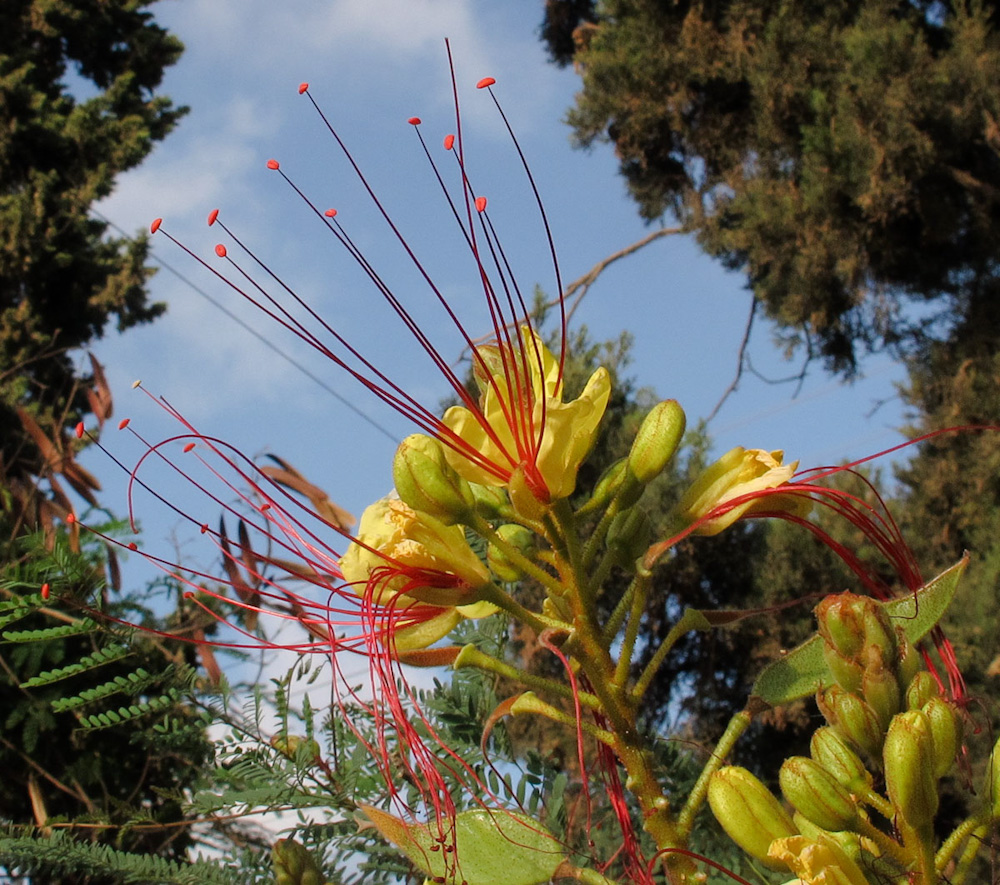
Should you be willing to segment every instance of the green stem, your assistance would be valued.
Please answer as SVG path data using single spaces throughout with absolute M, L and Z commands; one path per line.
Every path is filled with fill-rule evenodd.
M 522 670 L 483 652 L 474 645 L 465 645 L 452 665 L 454 669 L 474 668 L 514 680 L 531 689 L 552 694 L 570 701 L 574 700 L 574 694 L 567 685 Z M 578 691 L 576 697 L 582 705 L 591 709 L 600 709 L 600 702 L 594 694 Z
M 521 715 L 528 713 L 544 716 L 558 723 L 577 729 L 611 747 L 615 747 L 615 735 L 611 732 L 578 718 L 574 715 L 567 713 L 540 699 L 532 691 L 523 693 L 510 707 L 509 712 L 513 715 Z
M 971 832 L 969 840 L 963 852 L 949 881 L 953 885 L 963 885 L 967 876 L 989 830 L 989 824 L 983 824 Z
M 632 695 L 636 700 L 640 700 L 648 689 L 656 674 L 674 645 L 685 634 L 693 630 L 706 630 L 711 626 L 699 610 L 689 608 L 685 610 L 681 618 L 671 629 L 644 670 L 632 691 Z
M 626 686 L 644 609 L 646 604 L 649 578 L 647 573 L 635 575 L 632 583 L 632 599 L 625 633 L 615 670 L 614 681 L 617 686 L 624 689 Z
M 690 833 L 696 816 L 706 798 L 711 776 L 722 766 L 736 742 L 751 724 L 752 718 L 748 710 L 743 710 L 733 716 L 698 778 L 677 818 L 677 827 L 682 839 L 686 840 Z
M 859 816 L 856 826 L 858 833 L 870 839 L 877 845 L 884 855 L 888 856 L 904 870 L 912 869 L 913 853 L 862 817 Z M 928 885 L 932 885 L 933 880 L 925 880 Z
M 611 501 L 594 530 L 584 545 L 581 558 L 581 566 L 585 571 L 589 571 L 603 543 L 612 521 L 619 511 L 618 499 L 616 498 Z
M 555 595 L 561 595 L 564 591 L 561 581 L 526 556 L 514 545 L 502 538 L 484 518 L 478 515 L 473 515 L 468 524 L 470 528 L 502 552 L 509 562 L 517 567 L 526 575 L 536 580 Z
M 531 627 L 536 633 L 540 633 L 547 629 L 553 629 L 563 631 L 568 631 L 572 629 L 570 625 L 562 621 L 532 611 L 523 606 L 494 584 L 490 584 L 480 590 L 482 601 L 490 602 L 516 619 Z
M 935 867 L 937 871 L 941 872 L 967 837 L 979 829 L 989 825 L 989 814 L 979 814 L 964 820 L 948 837 L 939 849 L 935 858 Z
M 895 814 L 895 808 L 888 800 L 872 790 L 859 796 L 862 802 L 868 805 L 888 820 L 892 820 Z

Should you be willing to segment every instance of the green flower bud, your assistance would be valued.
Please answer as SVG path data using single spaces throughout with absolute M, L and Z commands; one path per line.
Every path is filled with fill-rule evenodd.
M 893 717 L 901 710 L 902 700 L 902 692 L 894 670 L 890 669 L 875 655 L 876 661 L 865 669 L 862 680 L 861 693 L 864 699 L 875 712 L 884 731 Z
M 510 562 L 507 555 L 497 546 L 492 543 L 487 548 L 487 561 L 491 570 L 501 581 L 510 583 L 518 581 L 524 576 L 520 568 Z M 530 557 L 535 547 L 536 536 L 528 529 L 518 524 L 508 523 L 501 526 L 496 530 L 501 539 L 517 549 L 520 553 Z
M 940 696 L 940 690 L 937 682 L 928 670 L 920 670 L 911 680 L 906 692 L 906 704 L 908 709 L 921 709 L 931 698 Z
M 275 878 L 275 885 L 322 885 L 323 881 L 322 873 L 309 851 L 300 843 L 293 839 L 281 839 L 274 844 L 271 855 Z
M 872 776 L 860 758 L 847 744 L 833 728 L 825 726 L 815 730 L 810 742 L 810 752 L 813 759 L 828 772 L 842 785 L 853 793 L 864 794 L 871 790 L 873 782 Z
M 991 814 L 994 820 L 1000 819 L 1000 740 L 999 738 L 992 751 L 987 763 L 984 780 L 983 791 L 985 798 L 991 809 Z
M 897 715 L 890 725 L 885 739 L 883 758 L 887 793 L 898 814 L 914 829 L 925 832 L 930 830 L 938 804 L 934 741 L 929 717 L 921 711 L 907 711 Z
M 856 659 L 864 646 L 864 631 L 862 623 L 863 607 L 868 598 L 846 592 L 824 598 L 815 609 L 819 632 L 825 643 L 834 649 L 843 657 L 849 659 Z
M 923 660 L 920 654 L 901 628 L 897 628 L 897 638 L 898 656 L 897 673 L 899 684 L 907 688 L 914 678 L 923 668 Z
M 929 720 L 933 737 L 935 764 L 934 774 L 939 778 L 947 774 L 954 762 L 962 739 L 962 721 L 953 705 L 941 697 L 933 697 L 926 702 L 921 709 Z
M 798 756 L 786 759 L 779 772 L 779 781 L 784 798 L 801 814 L 824 830 L 837 831 L 851 828 L 856 823 L 858 815 L 857 807 L 848 790 L 813 759 Z
M 864 662 L 867 667 L 873 660 L 876 649 L 880 659 L 888 667 L 895 668 L 898 660 L 897 634 L 883 606 L 868 597 L 862 597 L 865 601 L 862 619 L 864 634 Z
M 430 515 L 447 525 L 464 522 L 471 512 L 475 502 L 469 483 L 459 475 L 447 462 L 443 447 L 438 440 L 424 434 L 413 434 L 402 441 L 396 452 L 393 463 L 393 477 L 396 490 L 400 498 L 414 510 Z
M 504 490 L 500 487 L 482 485 L 470 481 L 469 486 L 473 499 L 475 512 L 491 520 L 499 518 L 510 518 L 513 512 L 508 498 Z
M 856 659 L 844 656 L 831 644 L 824 642 L 823 649 L 824 659 L 836 683 L 848 692 L 858 692 L 861 688 L 864 671 L 861 665 Z
M 301 752 L 309 761 L 321 759 L 321 753 L 319 745 L 315 740 L 299 735 L 289 735 L 275 734 L 270 740 L 270 745 L 287 758 L 294 760 Z
M 783 865 L 767 855 L 772 841 L 795 835 L 796 830 L 791 818 L 774 795 L 754 775 L 744 768 L 727 766 L 712 774 L 708 789 L 708 801 L 714 815 L 730 837 L 748 854 L 772 869 L 782 869 Z
M 673 456 L 684 432 L 686 420 L 684 412 L 676 400 L 668 400 L 659 403 L 651 409 L 644 419 L 635 438 L 627 459 L 629 471 L 640 483 L 647 484 L 662 472 Z
M 837 686 L 832 686 L 817 694 L 817 702 L 820 710 L 829 723 L 851 746 L 874 759 L 880 758 L 884 732 L 877 715 L 863 699 Z
M 646 551 L 652 542 L 653 528 L 647 512 L 642 509 L 633 508 L 617 514 L 611 524 L 607 534 L 607 544 L 617 564 L 626 569 L 632 569 L 635 563 Z

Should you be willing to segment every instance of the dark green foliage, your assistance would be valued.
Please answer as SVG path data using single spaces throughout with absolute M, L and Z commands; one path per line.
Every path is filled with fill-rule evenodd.
M 27 441 L 14 407 L 25 406 L 50 436 L 53 428 L 71 424 L 91 410 L 84 389 L 89 380 L 74 366 L 74 351 L 103 334 L 112 319 L 119 331 L 155 318 L 164 308 L 147 302 L 146 238 L 108 238 L 107 225 L 88 214 L 92 204 L 111 192 L 116 175 L 137 165 L 173 127 L 183 112 L 157 93 L 165 68 L 176 62 L 182 47 L 177 39 L 153 23 L 148 0 L 109 3 L 98 0 L 6 0 L 0 7 L 0 377 L 0 453 L 8 481 L 40 472 L 39 448 Z
M 838 371 L 850 373 L 864 348 L 918 343 L 926 327 L 899 308 L 908 298 L 933 302 L 941 313 L 951 314 L 970 277 L 995 280 L 1000 232 L 1000 47 L 994 3 L 863 0 L 692 3 L 669 0 L 605 0 L 596 7 L 595 23 L 579 27 L 573 59 L 584 83 L 568 119 L 581 146 L 606 138 L 614 143 L 625 179 L 645 219 L 672 213 L 697 235 L 703 248 L 730 267 L 746 270 L 751 290 L 790 337 Z M 575 13 L 554 21 L 553 12 L 570 4 L 552 2 L 543 34 L 555 58 L 565 59 L 566 29 L 576 26 Z

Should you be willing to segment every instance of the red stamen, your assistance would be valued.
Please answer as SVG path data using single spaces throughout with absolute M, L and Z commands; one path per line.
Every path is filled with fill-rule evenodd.
M 223 258 L 227 257 L 227 251 L 226 247 L 222 244 L 217 244 L 214 249 L 215 252 L 218 257 Z
M 450 151 L 453 149 L 455 142 L 455 137 L 452 133 L 444 137 L 443 144 L 445 151 Z
M 162 218 L 156 218 L 150 225 L 150 233 L 155 234 L 159 229 L 162 223 Z
M 77 423 L 74 430 L 75 435 L 77 439 L 81 439 L 83 437 L 85 429 L 82 421 Z
M 269 159 L 266 164 L 266 167 L 270 170 L 274 171 L 279 170 L 280 166 L 279 162 L 275 159 Z
M 301 82 L 298 88 L 298 94 L 303 94 L 308 91 L 309 87 L 309 82 Z
M 127 544 L 127 548 L 131 551 L 135 551 L 138 549 L 138 545 L 134 542 L 130 542 Z
M 485 211 L 487 204 L 487 199 L 484 195 L 476 198 L 475 203 L 476 210 L 481 213 Z
M 477 82 L 476 87 L 478 89 L 488 88 L 496 83 L 495 78 L 491 77 L 484 77 Z
M 128 426 L 130 422 L 130 418 L 124 418 L 119 422 L 118 427 L 119 430 L 124 430 Z
M 338 210 L 334 208 L 330 208 L 324 211 L 324 215 L 329 218 L 334 218 L 338 215 Z
M 209 214 L 207 218 L 207 223 L 209 227 L 214 225 L 218 217 L 219 213 L 219 209 L 217 208 L 212 210 Z
M 420 125 L 422 121 L 420 117 L 414 116 L 408 118 L 408 123 L 412 125 L 416 126 Z
M 41 587 L 39 592 L 43 600 L 48 600 L 50 597 L 50 584 L 46 582 Z
M 186 453 L 192 451 L 195 447 L 197 445 L 193 442 L 191 442 L 186 444 L 183 448 L 183 452 Z
M 76 517 L 74 513 L 70 513 L 65 517 L 65 521 L 67 525 L 73 525 L 76 521 Z

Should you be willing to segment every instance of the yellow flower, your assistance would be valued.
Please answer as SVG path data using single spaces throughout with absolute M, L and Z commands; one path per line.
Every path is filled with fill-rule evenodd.
M 705 469 L 683 496 L 675 511 L 679 520 L 688 526 L 707 516 L 694 530 L 695 534 L 715 536 L 740 518 L 759 511 L 792 511 L 805 515 L 813 504 L 807 498 L 792 495 L 782 496 L 767 494 L 751 497 L 735 505 L 727 506 L 732 501 L 787 484 L 797 470 L 798 462 L 782 464 L 783 452 L 736 447 Z M 718 516 L 710 516 L 718 510 Z
M 803 885 L 871 885 L 860 868 L 834 841 L 823 833 L 818 833 L 818 842 L 803 836 L 793 836 L 775 840 L 769 848 L 769 856 L 784 863 L 799 879 L 795 880 Z
M 560 364 L 534 331 L 523 328 L 519 347 L 482 347 L 477 349 L 476 373 L 481 392 L 478 409 L 454 406 L 444 414 L 443 421 L 469 449 L 461 451 L 446 446 L 448 462 L 463 478 L 481 485 L 506 486 L 519 467 L 533 496 L 543 503 L 569 496 L 574 490 L 578 468 L 592 446 L 610 394 L 610 376 L 603 366 L 593 373 L 580 397 L 570 403 L 563 403 Z
M 483 618 L 497 611 L 493 604 L 477 600 L 477 591 L 491 582 L 489 572 L 469 546 L 461 526 L 447 526 L 430 516 L 418 513 L 396 497 L 386 497 L 369 506 L 362 516 L 357 538 L 339 561 L 343 578 L 362 596 L 369 594 L 375 604 L 394 607 L 406 614 L 392 633 L 396 648 L 404 650 L 426 647 L 444 636 L 464 618 Z

